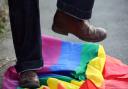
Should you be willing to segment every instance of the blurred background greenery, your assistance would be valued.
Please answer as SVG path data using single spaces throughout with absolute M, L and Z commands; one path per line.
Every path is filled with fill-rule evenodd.
M 4 34 L 7 30 L 8 17 L 8 13 L 7 0 L 0 0 L 0 36 Z

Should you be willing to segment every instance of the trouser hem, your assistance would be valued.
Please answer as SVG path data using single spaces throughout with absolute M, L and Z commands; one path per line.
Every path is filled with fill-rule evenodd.
M 43 61 L 41 60 L 43 59 L 39 60 L 27 62 L 26 61 L 21 63 L 17 63 L 15 66 L 17 72 L 19 73 L 30 70 L 39 70 L 43 65 Z
M 61 0 L 59 0 L 57 3 L 57 8 L 62 11 L 66 13 L 71 16 L 72 16 L 81 20 L 87 20 L 91 18 L 92 10 L 93 9 L 86 11 L 80 10 L 80 9 L 75 7 L 71 5 L 69 5 Z

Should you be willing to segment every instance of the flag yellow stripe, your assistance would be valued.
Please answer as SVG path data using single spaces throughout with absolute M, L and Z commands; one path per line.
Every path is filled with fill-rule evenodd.
M 88 63 L 86 73 L 87 79 L 91 80 L 97 87 L 102 87 L 103 83 L 104 83 L 104 79 L 102 74 L 105 63 L 106 57 L 105 52 L 103 46 L 99 45 L 98 56 L 93 59 Z
M 47 82 L 48 83 L 48 87 L 51 89 L 58 89 L 58 86 L 59 84 L 63 86 L 64 88 L 65 89 L 79 89 L 80 87 L 71 83 L 70 83 L 56 79 L 57 78 L 49 78 Z

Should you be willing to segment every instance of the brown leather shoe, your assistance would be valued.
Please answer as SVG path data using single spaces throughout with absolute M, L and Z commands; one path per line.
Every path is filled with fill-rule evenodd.
M 53 31 L 61 34 L 68 35 L 68 33 L 74 34 L 76 36 L 81 39 L 85 41 L 92 42 L 98 42 L 104 40 L 107 36 L 106 30 L 102 28 L 97 28 L 89 24 L 90 23 L 86 20 L 84 20 L 86 21 L 77 19 L 74 17 L 69 15 L 64 13 L 64 12 L 57 10 L 56 14 L 55 14 L 53 23 L 52 28 Z
M 20 75 L 19 79 L 19 83 L 20 87 L 25 88 L 33 88 L 31 89 L 35 88 L 39 88 L 40 86 L 38 77 L 36 73 L 36 72 L 30 70 L 28 71 L 22 72 Z

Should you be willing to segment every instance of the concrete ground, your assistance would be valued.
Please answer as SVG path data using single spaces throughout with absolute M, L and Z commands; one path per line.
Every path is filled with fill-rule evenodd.
M 101 26 L 107 29 L 108 33 L 108 35 L 107 39 L 100 43 L 104 45 L 105 50 L 107 54 L 120 59 L 121 60 L 125 63 L 128 64 L 128 9 L 127 4 L 128 6 L 128 0 L 96 0 L 93 11 L 91 22 L 97 26 Z M 58 37 L 63 39 L 64 40 L 72 41 L 77 42 L 81 42 L 81 40 L 80 40 L 74 36 L 73 35 L 65 36 L 52 32 L 51 27 L 54 14 L 56 10 L 56 0 L 40 0 L 40 7 L 41 21 L 42 33 L 45 34 Z M 5 62 L 6 64 L 8 60 L 8 58 L 10 59 L 14 57 L 15 57 L 12 41 L 11 34 L 9 31 L 4 39 L 0 40 L 0 64 L 1 64 L 3 60 L 7 59 Z M 0 67 L 0 80 L 1 80 L 3 72 L 7 67 L 8 66 L 3 66 L 5 67 Z

